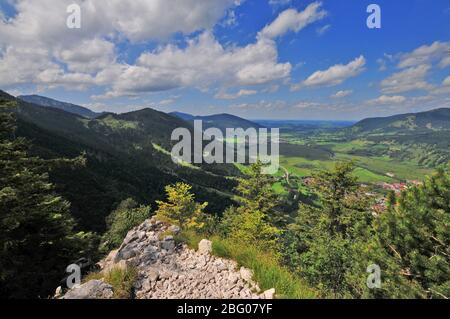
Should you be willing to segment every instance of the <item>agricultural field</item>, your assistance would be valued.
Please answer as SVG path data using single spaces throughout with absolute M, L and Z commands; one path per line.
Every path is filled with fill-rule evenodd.
M 448 135 L 448 131 L 439 132 L 439 136 L 434 133 L 433 137 L 428 136 L 429 140 L 424 140 L 425 136 L 414 131 L 407 134 L 400 132 L 391 132 L 387 130 L 377 130 L 362 134 L 355 134 L 355 125 L 340 122 L 268 121 L 257 123 L 271 127 L 279 126 L 281 131 L 280 140 L 280 168 L 274 176 L 275 180 L 273 187 L 274 191 L 279 194 L 286 194 L 291 190 L 301 188 L 302 182 L 289 185 L 285 175 L 288 173 L 290 181 L 308 177 L 321 170 L 329 170 L 339 161 L 354 161 L 356 168 L 354 173 L 361 183 L 369 185 L 373 190 L 385 192 L 381 189 L 380 183 L 402 183 L 410 181 L 421 181 L 442 163 L 446 163 L 449 155 L 448 148 L 445 140 Z M 241 172 L 246 173 L 246 165 L 238 165 Z
M 356 149 L 362 150 L 369 145 L 363 141 L 357 140 L 353 142 L 339 143 L 324 143 L 304 145 L 299 145 L 297 139 L 295 144 L 280 145 L 280 165 L 289 171 L 289 173 L 301 177 L 310 176 L 314 171 L 328 169 L 332 168 L 336 161 L 345 160 L 349 160 L 354 161 L 357 168 L 355 172 L 361 182 L 366 183 L 389 182 L 397 182 L 409 180 L 420 180 L 426 175 L 430 173 L 432 169 L 423 168 L 411 162 L 403 161 L 399 161 L 386 156 L 370 157 L 372 156 L 360 156 L 351 154 Z M 283 174 L 282 170 L 278 174 Z

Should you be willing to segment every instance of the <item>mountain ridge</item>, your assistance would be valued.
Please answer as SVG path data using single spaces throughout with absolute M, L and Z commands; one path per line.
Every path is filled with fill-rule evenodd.
M 254 128 L 256 129 L 263 128 L 263 126 L 257 123 L 238 116 L 227 113 L 223 113 L 210 115 L 206 116 L 197 116 L 186 113 L 178 112 L 171 112 L 170 115 L 175 116 L 179 118 L 192 124 L 196 120 L 201 120 L 203 125 L 203 129 L 213 128 L 217 128 L 225 132 L 227 128 L 244 128 L 242 129 Z
M 432 110 L 414 113 L 399 114 L 386 117 L 376 117 L 363 119 L 352 126 L 351 129 L 360 132 L 366 132 L 383 130 L 389 132 L 404 132 L 438 130 L 450 130 L 450 108 L 438 108 Z
M 74 114 L 82 116 L 86 118 L 92 119 L 97 117 L 103 113 L 97 113 L 85 107 L 70 103 L 61 101 L 54 99 L 38 95 L 21 95 L 16 98 L 29 103 L 45 107 L 58 109 Z
M 105 218 L 119 202 L 130 197 L 149 204 L 164 197 L 164 187 L 177 181 L 184 181 L 192 185 L 199 200 L 209 202 L 209 213 L 220 212 L 232 202 L 229 194 L 235 185 L 234 181 L 225 177 L 237 173 L 237 169 L 226 164 L 193 166 L 180 165 L 173 162 L 169 154 L 172 146 L 171 135 L 173 128 L 183 127 L 192 129 L 189 123 L 159 111 L 147 109 L 122 114 L 108 113 L 93 120 L 55 108 L 44 107 L 26 102 L 0 91 L 0 112 L 11 112 L 16 115 L 17 135 L 25 138 L 31 141 L 33 154 L 46 159 L 61 158 L 73 158 L 85 152 L 87 159 L 87 166 L 80 170 L 55 170 L 50 173 L 51 180 L 56 186 L 56 191 L 72 203 L 71 211 L 82 229 L 103 231 L 105 227 Z

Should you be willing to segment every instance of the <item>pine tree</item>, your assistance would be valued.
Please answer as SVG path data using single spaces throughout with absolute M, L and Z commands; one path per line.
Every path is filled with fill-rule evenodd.
M 300 205 L 298 216 L 295 223 L 289 226 L 289 229 L 285 236 L 284 254 L 289 264 L 312 284 L 322 289 L 325 294 L 330 294 L 336 297 L 347 297 L 361 295 L 367 277 L 365 259 L 361 252 L 365 246 L 373 216 L 369 212 L 369 201 L 358 185 L 357 180 L 353 175 L 354 164 L 345 162 L 336 164 L 334 170 L 321 172 L 314 176 L 314 190 L 320 198 L 315 205 Z
M 277 204 L 277 197 L 272 188 L 272 182 L 269 175 L 262 173 L 263 165 L 260 161 L 248 167 L 250 168 L 244 177 L 239 179 L 238 185 L 235 189 L 239 196 L 238 200 L 241 206 L 244 206 L 251 210 L 260 211 L 271 218 L 275 218 L 273 209 Z
M 277 198 L 272 188 L 272 182 L 269 176 L 262 173 L 263 164 L 260 161 L 250 166 L 249 171 L 245 177 L 240 179 L 236 190 L 238 194 L 239 207 L 230 207 L 224 214 L 221 227 L 227 238 L 247 244 L 256 244 L 260 249 L 267 250 L 276 251 L 280 233 L 279 229 L 274 225 L 281 220 L 274 209 L 277 204 Z
M 386 213 L 382 215 L 375 225 L 376 233 L 376 243 L 384 249 L 386 255 L 396 261 L 396 265 L 386 265 L 386 279 L 393 281 L 398 280 L 407 281 L 409 286 L 409 297 L 436 298 L 450 298 L 450 238 L 449 234 L 450 220 L 450 174 L 449 169 L 441 169 L 426 179 L 422 186 L 412 187 L 402 192 L 396 200 L 391 199 L 391 203 Z M 386 294 L 392 294 L 392 289 L 387 289 Z
M 90 234 L 78 233 L 73 232 L 75 224 L 69 213 L 69 203 L 55 193 L 48 177 L 50 163 L 39 158 L 30 156 L 29 151 L 30 144 L 22 138 L 15 138 L 15 124 L 13 115 L 2 109 L 0 113 L 0 296 L 6 298 L 27 298 L 46 297 L 53 292 L 59 281 L 64 275 L 66 266 L 83 255 L 92 247 L 88 245 Z

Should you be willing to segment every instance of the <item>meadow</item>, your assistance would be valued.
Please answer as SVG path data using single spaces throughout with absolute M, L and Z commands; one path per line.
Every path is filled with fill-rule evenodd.
M 280 165 L 284 168 L 291 174 L 301 177 L 311 176 L 315 170 L 324 170 L 332 168 L 335 162 L 347 160 L 354 161 L 357 168 L 355 173 L 362 183 L 399 182 L 410 180 L 420 180 L 426 175 L 430 173 L 432 169 L 423 168 L 414 163 L 407 161 L 401 161 L 385 156 L 361 156 L 352 154 L 355 149 L 361 149 L 365 147 L 372 147 L 359 140 L 348 142 L 335 142 L 303 145 L 299 144 L 298 138 L 296 138 L 293 144 L 288 144 L 280 146 Z M 277 175 L 284 175 L 282 167 Z M 289 142 L 289 138 L 285 139 Z
M 400 152 L 406 146 L 388 141 L 375 142 L 364 137 L 349 139 L 343 132 L 342 127 L 347 123 L 313 123 L 309 122 L 307 126 L 303 122 L 300 124 L 284 123 L 281 131 L 280 142 L 280 168 L 275 175 L 277 179 L 273 186 L 276 193 L 281 194 L 286 193 L 289 187 L 283 177 L 289 172 L 290 179 L 303 178 L 311 176 L 318 171 L 331 169 L 339 161 L 353 161 L 356 167 L 354 174 L 363 183 L 379 188 L 380 183 L 395 183 L 413 181 L 420 181 L 433 170 L 420 165 L 415 161 L 402 158 L 392 155 L 396 152 Z M 245 173 L 245 166 L 239 165 L 240 170 Z

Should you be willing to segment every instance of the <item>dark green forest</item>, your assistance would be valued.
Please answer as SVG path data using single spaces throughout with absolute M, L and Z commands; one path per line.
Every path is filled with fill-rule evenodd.
M 78 170 L 55 169 L 49 175 L 51 182 L 55 184 L 56 190 L 72 203 L 71 211 L 82 230 L 103 232 L 106 226 L 105 219 L 122 200 L 132 197 L 140 202 L 148 204 L 162 198 L 165 186 L 180 180 L 188 182 L 193 185 L 198 197 L 209 202 L 210 212 L 223 211 L 225 207 L 231 203 L 231 193 L 236 183 L 232 178 L 240 173 L 233 166 L 219 165 L 210 165 L 202 167 L 189 167 L 175 165 L 169 156 L 159 149 L 171 150 L 170 135 L 173 129 L 179 127 L 190 127 L 188 123 L 160 112 L 148 109 L 123 115 L 107 114 L 92 120 L 56 109 L 42 107 L 24 102 L 2 92 L 3 105 L 2 112 L 13 112 L 16 116 L 16 134 L 27 139 L 32 143 L 30 154 L 46 159 L 65 157 L 70 158 L 76 157 L 83 153 L 87 159 L 86 166 Z

